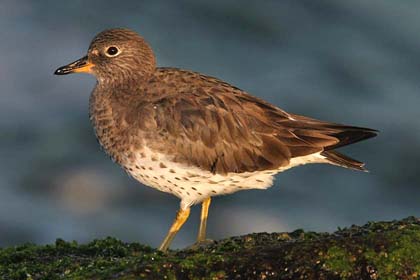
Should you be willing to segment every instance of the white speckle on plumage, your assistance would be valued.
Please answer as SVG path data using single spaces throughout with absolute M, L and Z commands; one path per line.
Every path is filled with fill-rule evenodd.
M 181 199 L 181 207 L 185 209 L 195 204 L 202 202 L 205 198 L 213 196 L 229 194 L 242 190 L 253 189 L 265 189 L 272 186 L 275 174 L 296 166 L 309 163 L 319 163 L 326 162 L 325 158 L 318 153 L 302 157 L 292 158 L 289 165 L 275 170 L 238 173 L 229 173 L 225 175 L 217 174 L 203 170 L 197 167 L 174 162 L 168 156 L 154 152 L 145 146 L 140 154 L 140 152 L 131 160 L 126 163 L 127 171 L 131 176 L 143 184 L 174 195 Z

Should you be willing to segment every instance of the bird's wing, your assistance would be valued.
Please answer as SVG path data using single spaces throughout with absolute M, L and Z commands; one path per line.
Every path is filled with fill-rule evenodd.
M 342 131 L 348 131 L 349 127 L 320 121 L 296 115 L 289 114 L 278 108 L 258 98 L 252 96 L 228 84 L 207 76 L 200 76 L 201 82 L 176 94 L 168 94 L 143 105 L 147 113 L 142 115 L 151 123 L 154 130 L 149 139 L 146 135 L 147 145 L 157 151 L 172 155 L 175 161 L 191 164 L 212 172 L 223 174 L 230 172 L 240 173 L 261 170 L 273 170 L 288 165 L 291 158 L 321 152 L 329 147 L 336 147 L 349 136 Z M 343 132 L 342 138 L 338 137 Z

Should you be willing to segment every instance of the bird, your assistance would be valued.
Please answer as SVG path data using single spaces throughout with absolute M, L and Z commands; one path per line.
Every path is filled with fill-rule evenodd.
M 212 197 L 234 193 L 241 190 L 266 189 L 272 186 L 275 174 L 297 166 L 312 163 L 325 163 L 355 170 L 366 171 L 363 163 L 340 153 L 336 149 L 376 136 L 379 132 L 373 129 L 327 122 L 287 112 L 222 80 L 193 71 L 167 67 L 158 67 L 154 53 L 148 42 L 136 32 L 125 28 L 115 28 L 102 31 L 94 37 L 85 56 L 56 70 L 54 74 L 86 73 L 93 74 L 97 81 L 89 100 L 89 115 L 98 141 L 106 153 L 131 176 L 142 184 L 176 196 L 180 199 L 180 206 L 174 221 L 158 250 L 167 251 L 175 236 L 189 217 L 191 207 L 201 203 L 201 213 L 197 244 L 206 242 L 206 232 L 209 208 Z

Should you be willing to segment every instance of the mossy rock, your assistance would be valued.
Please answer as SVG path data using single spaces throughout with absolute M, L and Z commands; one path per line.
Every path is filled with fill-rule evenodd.
M 0 279 L 190 279 L 386 279 L 420 279 L 420 219 L 411 217 L 399 221 L 385 222 L 372 222 L 362 226 L 354 226 L 331 233 L 319 233 L 297 230 L 291 233 L 258 233 L 225 239 L 203 248 L 195 250 L 170 251 L 167 255 L 152 248 L 136 243 L 125 243 L 113 238 L 94 241 L 88 244 L 81 244 L 59 240 L 53 245 L 39 246 L 32 244 L 0 249 Z

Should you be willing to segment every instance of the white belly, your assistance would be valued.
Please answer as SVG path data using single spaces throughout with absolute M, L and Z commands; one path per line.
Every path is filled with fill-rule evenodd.
M 181 199 L 181 207 L 186 208 L 202 201 L 206 198 L 212 196 L 234 193 L 240 190 L 251 189 L 266 189 L 272 185 L 274 179 L 273 175 L 277 173 L 298 165 L 313 162 L 322 162 L 323 157 L 318 154 L 292 159 L 289 165 L 277 170 L 273 170 L 239 173 L 229 173 L 225 175 L 215 174 L 195 167 L 173 162 L 163 154 L 152 152 L 149 148 L 145 148 L 142 152 L 125 164 L 125 168 L 130 175 L 143 184 L 174 195 Z

